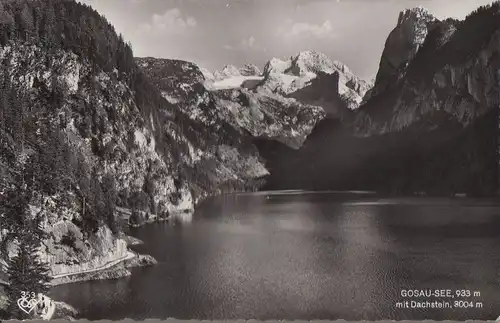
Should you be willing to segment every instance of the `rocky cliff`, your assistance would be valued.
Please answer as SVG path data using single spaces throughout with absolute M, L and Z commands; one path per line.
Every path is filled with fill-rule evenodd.
M 437 122 L 443 118 L 456 121 L 465 126 L 470 125 L 478 117 L 497 107 L 499 102 L 498 91 L 498 73 L 500 66 L 498 57 L 500 46 L 500 16 L 497 2 L 492 6 L 482 8 L 471 14 L 463 21 L 449 19 L 442 21 L 437 20 L 421 8 L 401 12 L 397 25 L 388 38 L 381 60 L 380 67 L 370 100 L 361 107 L 356 126 L 360 134 L 368 135 L 378 133 L 400 131 L 419 122 L 427 122 L 429 129 L 438 126 Z
M 396 26 L 389 35 L 386 41 L 380 62 L 378 71 L 375 83 L 370 95 L 376 96 L 384 91 L 392 85 L 398 82 L 400 78 L 404 76 L 407 68 L 424 42 L 428 34 L 439 22 L 436 18 L 423 7 L 418 7 L 411 9 L 407 9 L 400 12 Z
M 0 58 L 4 65 L 2 76 L 9 84 L 7 88 L 22 94 L 31 113 L 30 117 L 33 127 L 24 126 L 21 153 L 47 159 L 42 165 L 48 168 L 48 173 L 61 172 L 68 179 L 50 178 L 54 187 L 40 189 L 37 200 L 32 200 L 32 209 L 34 213 L 42 212 L 45 219 L 44 226 L 49 236 L 42 249 L 42 258 L 51 264 L 51 275 L 55 276 L 98 268 L 127 255 L 126 243 L 112 233 L 106 218 L 103 222 L 93 218 L 98 211 L 95 198 L 89 189 L 97 189 L 96 194 L 102 194 L 101 181 L 111 177 L 116 193 L 121 196 L 116 203 L 128 203 L 130 194 L 143 191 L 146 182 L 154 178 L 154 189 L 149 192 L 147 207 L 156 208 L 155 213 L 184 211 L 192 209 L 194 198 L 185 181 L 179 181 L 179 171 L 173 169 L 172 163 L 177 157 L 157 151 L 152 112 L 148 121 L 136 103 L 133 92 L 125 82 L 118 80 L 117 71 L 106 72 L 68 50 L 60 49 L 50 52 L 34 44 L 12 41 L 0 50 Z M 4 185 L 8 185 L 11 161 L 8 155 L 3 155 L 1 166 L 5 175 L 2 179 Z M 8 145 L 3 148 L 16 156 L 15 142 L 5 133 Z M 54 153 L 38 150 L 48 144 L 56 144 L 59 148 Z M 95 229 L 90 231 L 87 227 L 90 221 L 96 220 Z M 58 105 L 54 103 L 51 91 L 57 91 Z M 59 164 L 57 158 L 67 158 L 68 164 Z M 57 131 L 59 137 L 47 137 Z M 87 176 L 95 176 L 94 180 Z
M 258 66 L 254 65 L 256 64 L 250 64 L 248 63 L 239 69 L 240 75 L 245 76 L 260 76 L 262 73 Z

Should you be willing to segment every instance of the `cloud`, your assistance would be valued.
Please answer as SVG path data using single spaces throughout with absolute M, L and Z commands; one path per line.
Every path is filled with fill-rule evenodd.
M 197 22 L 195 18 L 191 16 L 187 16 L 182 13 L 180 9 L 176 8 L 173 8 L 160 15 L 158 14 L 154 14 L 149 22 L 140 25 L 138 29 L 138 33 L 143 33 L 160 32 L 164 34 L 168 33 L 171 34 L 178 34 L 188 29 L 193 28 L 197 26 Z
M 223 47 L 228 50 L 239 50 L 243 51 L 254 50 L 261 50 L 265 51 L 266 49 L 260 46 L 256 43 L 256 41 L 255 37 L 251 36 L 248 38 L 243 39 L 236 45 L 224 45 Z
M 326 20 L 323 24 L 312 24 L 303 22 L 299 22 L 293 23 L 288 19 L 285 26 L 279 28 L 276 34 L 278 37 L 282 37 L 286 39 L 289 39 L 297 37 L 313 37 L 321 39 L 331 38 L 335 38 L 336 36 L 333 31 L 333 29 L 330 21 Z

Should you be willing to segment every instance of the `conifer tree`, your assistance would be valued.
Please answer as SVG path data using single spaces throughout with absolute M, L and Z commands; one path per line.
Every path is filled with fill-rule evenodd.
M 21 37 L 26 40 L 30 40 L 31 39 L 34 28 L 34 24 L 32 12 L 27 3 L 25 3 L 22 9 L 19 13 L 19 22 L 18 22 L 21 34 Z
M 46 234 L 43 230 L 41 224 L 42 219 L 39 213 L 36 217 L 31 216 L 29 205 L 33 196 L 33 191 L 36 181 L 34 165 L 34 160 L 29 157 L 25 163 L 16 165 L 14 180 L 5 193 L 0 204 L 0 220 L 2 224 L 2 229 L 6 229 L 7 233 L 2 242 L 2 253 L 7 260 L 9 286 L 6 288 L 8 300 L 8 311 L 15 319 L 25 319 L 26 315 L 17 307 L 17 302 L 23 291 L 29 293 L 47 293 L 49 278 L 47 265 L 40 260 L 38 253 L 41 242 L 46 238 Z M 14 257 L 10 257 L 6 247 L 12 243 L 17 247 Z
M 47 265 L 39 259 L 38 252 L 41 242 L 40 237 L 43 232 L 39 225 L 39 218 L 34 220 L 29 221 L 23 226 L 18 238 L 19 242 L 18 247 L 18 253 L 8 261 L 8 269 L 7 273 L 9 278 L 9 285 L 6 289 L 9 303 L 8 308 L 8 312 L 15 318 L 20 319 L 24 319 L 27 315 L 18 308 L 17 301 L 21 296 L 23 292 L 36 295 L 39 293 L 45 294 L 48 290 L 48 284 L 51 280 L 48 274 L 49 269 Z

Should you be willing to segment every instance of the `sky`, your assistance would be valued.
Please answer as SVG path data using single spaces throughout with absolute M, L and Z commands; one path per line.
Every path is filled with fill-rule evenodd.
M 375 77 L 386 38 L 397 22 L 399 11 L 421 5 L 439 19 L 451 17 L 460 19 L 481 5 L 488 4 L 493 0 L 284 0 L 79 0 L 92 7 L 107 18 L 132 46 L 135 57 L 147 56 L 187 60 L 213 71 L 230 64 L 240 66 L 246 63 L 252 63 L 262 68 L 270 58 L 286 58 L 305 50 L 315 50 L 347 65 L 359 76 L 367 80 Z

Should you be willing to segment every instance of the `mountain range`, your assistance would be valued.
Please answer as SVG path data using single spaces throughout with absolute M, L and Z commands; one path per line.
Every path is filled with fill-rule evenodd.
M 366 92 L 359 107 L 339 120 L 329 117 L 319 123 L 300 151 L 292 151 L 276 143 L 261 140 L 258 145 L 262 155 L 266 158 L 271 173 L 266 188 L 351 189 L 370 189 L 397 194 L 412 194 L 416 192 L 431 194 L 451 194 L 460 192 L 475 195 L 492 194 L 496 192 L 498 179 L 497 138 L 499 97 L 498 92 L 499 6 L 497 1 L 491 5 L 479 8 L 461 21 L 450 19 L 440 21 L 421 7 L 406 10 L 399 15 L 396 26 L 388 37 L 381 57 L 379 70 L 373 87 Z

